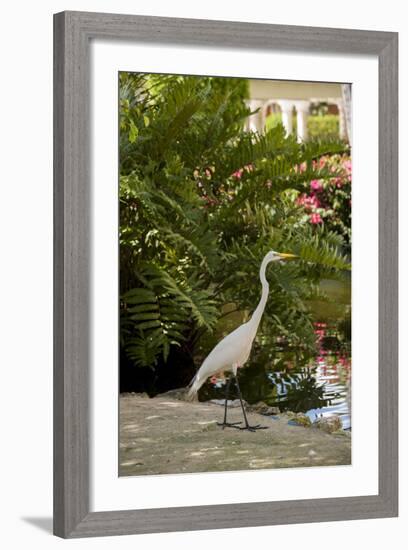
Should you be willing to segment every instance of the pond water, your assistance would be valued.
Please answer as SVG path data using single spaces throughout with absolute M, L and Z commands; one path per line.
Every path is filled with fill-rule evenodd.
M 320 416 L 338 415 L 342 422 L 343 429 L 351 429 L 351 366 L 350 355 L 344 351 L 320 350 L 324 352 L 302 366 L 296 363 L 296 352 L 291 350 L 277 352 L 273 361 L 264 366 L 260 363 L 253 363 L 239 372 L 239 382 L 243 397 L 248 403 L 253 404 L 262 401 L 271 406 L 278 406 L 281 412 L 286 411 L 305 412 L 313 422 Z M 225 395 L 226 378 L 213 378 L 207 382 L 200 393 L 200 400 L 223 399 Z M 232 387 L 230 399 L 236 398 L 235 388 Z
M 248 366 L 239 371 L 239 382 L 243 398 L 250 404 L 262 401 L 270 406 L 278 406 L 281 412 L 285 411 L 302 412 L 308 415 L 313 423 L 320 416 L 338 415 L 342 422 L 343 429 L 351 430 L 351 345 L 350 341 L 351 331 L 349 314 L 350 300 L 350 286 L 348 282 L 344 285 L 326 285 L 325 292 L 329 291 L 335 299 L 333 304 L 324 310 L 323 304 L 315 304 L 316 316 L 319 320 L 314 323 L 317 347 L 317 351 L 315 356 L 306 355 L 302 350 L 286 347 L 284 342 L 263 341 L 261 346 L 254 345 Z M 226 378 L 213 378 L 206 383 L 200 391 L 200 400 L 224 399 Z M 236 398 L 235 387 L 231 392 L 231 399 Z

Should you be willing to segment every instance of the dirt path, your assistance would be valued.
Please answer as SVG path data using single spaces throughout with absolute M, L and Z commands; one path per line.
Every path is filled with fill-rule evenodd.
M 132 394 L 120 396 L 120 476 L 138 475 L 241 470 L 332 465 L 345 465 L 351 463 L 351 437 L 344 432 L 328 434 L 316 429 L 290 425 L 285 415 L 270 417 L 252 413 L 248 414 L 250 424 L 261 424 L 269 428 L 252 433 L 231 428 L 223 430 L 215 423 L 222 419 L 223 409 L 219 405 L 208 403 L 189 403 L 162 397 L 150 398 Z M 228 410 L 229 421 L 242 421 L 242 412 L 237 407 Z

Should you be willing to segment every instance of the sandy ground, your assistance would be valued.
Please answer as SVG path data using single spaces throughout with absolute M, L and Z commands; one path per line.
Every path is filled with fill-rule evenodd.
M 150 398 L 135 394 L 124 394 L 120 398 L 120 476 L 152 474 L 186 473 L 333 465 L 346 465 L 351 463 L 351 437 L 345 432 L 325 433 L 316 429 L 290 425 L 285 415 L 271 417 L 249 412 L 248 417 L 250 424 L 260 424 L 269 428 L 252 432 L 229 428 L 223 429 L 216 424 L 223 418 L 223 407 L 210 403 L 189 403 L 164 397 Z M 228 421 L 242 421 L 242 411 L 238 408 L 229 408 Z

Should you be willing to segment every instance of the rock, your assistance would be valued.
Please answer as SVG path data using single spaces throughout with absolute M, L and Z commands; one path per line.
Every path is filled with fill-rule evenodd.
M 148 393 L 144 392 L 139 393 L 137 392 L 123 392 L 122 391 L 121 396 L 126 397 L 137 397 L 145 399 L 150 399 Z
M 288 425 L 289 416 L 282 413 L 278 416 L 262 416 L 255 413 L 248 413 L 250 424 L 268 425 L 268 429 L 253 433 L 236 429 L 222 429 L 216 422 L 222 422 L 224 411 L 223 406 L 217 406 L 210 403 L 188 403 L 172 399 L 168 397 L 145 399 L 140 396 L 126 396 L 120 395 L 120 444 L 119 471 L 121 476 L 130 476 L 189 473 L 243 471 L 256 467 L 260 469 L 291 468 L 318 466 L 349 465 L 351 461 L 351 440 L 349 436 L 326 433 L 317 429 Z M 241 407 L 228 409 L 228 422 L 240 422 L 239 427 L 244 427 Z M 199 451 L 203 456 L 191 456 Z
M 303 413 L 296 413 L 298 414 L 294 414 L 294 415 L 289 422 L 290 422 L 290 425 L 296 425 L 306 427 L 310 427 L 312 423 L 309 417 Z
M 177 400 L 186 401 L 186 399 L 188 388 L 176 388 L 178 389 L 173 389 L 161 394 L 157 395 L 157 397 L 171 398 Z
M 253 412 L 264 415 L 275 415 L 280 414 L 280 411 L 278 407 L 272 407 L 261 401 L 257 403 L 252 405 L 250 405 L 246 408 L 249 412 Z
M 335 415 L 330 416 L 321 417 L 315 422 L 313 426 L 327 433 L 332 433 L 342 429 L 342 423 L 340 417 Z

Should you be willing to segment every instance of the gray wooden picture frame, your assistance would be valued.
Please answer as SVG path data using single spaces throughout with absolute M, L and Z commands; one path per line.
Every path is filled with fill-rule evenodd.
M 78 12 L 62 12 L 54 16 L 54 323 L 54 533 L 64 538 L 209 529 L 386 517 L 396 516 L 398 508 L 397 339 L 397 279 L 398 89 L 398 33 L 305 27 Z M 379 350 L 379 495 L 203 506 L 95 512 L 90 511 L 89 416 L 90 383 L 89 378 L 90 215 L 89 152 L 90 127 L 89 104 L 89 43 L 94 38 L 168 44 L 202 45 L 265 50 L 269 49 L 378 56 L 379 66 Z

